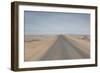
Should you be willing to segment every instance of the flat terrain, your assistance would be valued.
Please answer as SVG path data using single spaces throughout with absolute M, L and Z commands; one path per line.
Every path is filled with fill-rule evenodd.
M 25 36 L 25 51 L 24 55 L 25 54 L 24 58 L 26 58 L 23 60 L 28 61 L 37 61 L 52 60 L 63 60 L 67 59 L 65 60 L 70 59 L 83 59 L 90 58 L 90 40 L 88 35 L 57 35 L 55 36 Z

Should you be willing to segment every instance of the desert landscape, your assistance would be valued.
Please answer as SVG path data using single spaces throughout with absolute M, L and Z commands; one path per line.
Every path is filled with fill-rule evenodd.
M 25 47 L 24 54 L 24 61 L 38 61 L 53 60 L 64 60 L 79 59 L 85 59 L 90 58 L 90 36 L 88 35 L 66 35 L 60 34 L 62 35 L 25 35 L 24 42 Z

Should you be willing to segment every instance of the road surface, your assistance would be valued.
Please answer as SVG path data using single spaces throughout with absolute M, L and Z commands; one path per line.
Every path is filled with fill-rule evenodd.
M 67 39 L 65 39 L 65 37 L 61 35 L 59 35 L 56 41 L 49 49 L 45 54 L 43 54 L 45 55 L 40 58 L 41 62 L 43 60 L 61 60 L 74 59 L 81 59 L 88 58 L 91 56 L 80 49 L 78 48 L 74 45 Z

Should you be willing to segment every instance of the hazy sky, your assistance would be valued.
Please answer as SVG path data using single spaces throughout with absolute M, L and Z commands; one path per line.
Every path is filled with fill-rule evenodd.
M 90 32 L 90 14 L 86 14 L 80 13 L 81 14 L 77 13 L 69 13 L 53 12 L 47 12 L 31 11 L 25 11 L 24 14 L 24 21 L 25 27 L 24 25 L 25 29 L 25 34 L 89 34 Z

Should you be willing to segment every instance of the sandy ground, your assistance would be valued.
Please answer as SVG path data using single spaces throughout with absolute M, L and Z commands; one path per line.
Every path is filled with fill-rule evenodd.
M 40 61 L 44 60 L 42 61 L 47 60 L 56 60 L 71 59 L 79 59 L 90 58 L 90 46 L 89 42 L 90 44 L 89 38 L 86 37 L 86 34 L 85 36 L 83 35 L 59 35 L 55 36 L 49 36 L 45 37 L 43 36 L 39 37 L 41 36 L 36 37 L 38 36 L 25 37 L 25 57 L 24 57 L 25 59 L 23 60 L 28 61 Z
M 48 37 L 42 38 L 39 37 L 37 38 L 33 36 L 34 37 L 29 37 L 25 38 L 25 42 L 24 45 L 25 43 L 25 48 L 24 53 L 25 51 L 24 56 L 25 54 L 24 59 L 26 61 L 32 61 L 39 60 L 39 58 L 43 56 L 45 52 L 47 52 L 49 48 L 53 43 L 54 45 L 55 40 L 56 42 L 57 37 L 56 36 L 52 37 Z
M 70 36 L 66 35 L 68 36 L 65 36 L 67 40 L 68 38 L 68 42 L 69 41 L 76 47 L 80 49 L 84 52 L 89 55 L 90 53 L 90 41 L 87 35 L 87 38 L 85 34 L 85 36 L 82 35 L 78 36 L 79 35 L 74 36 L 70 35 L 72 36 L 68 35 Z

